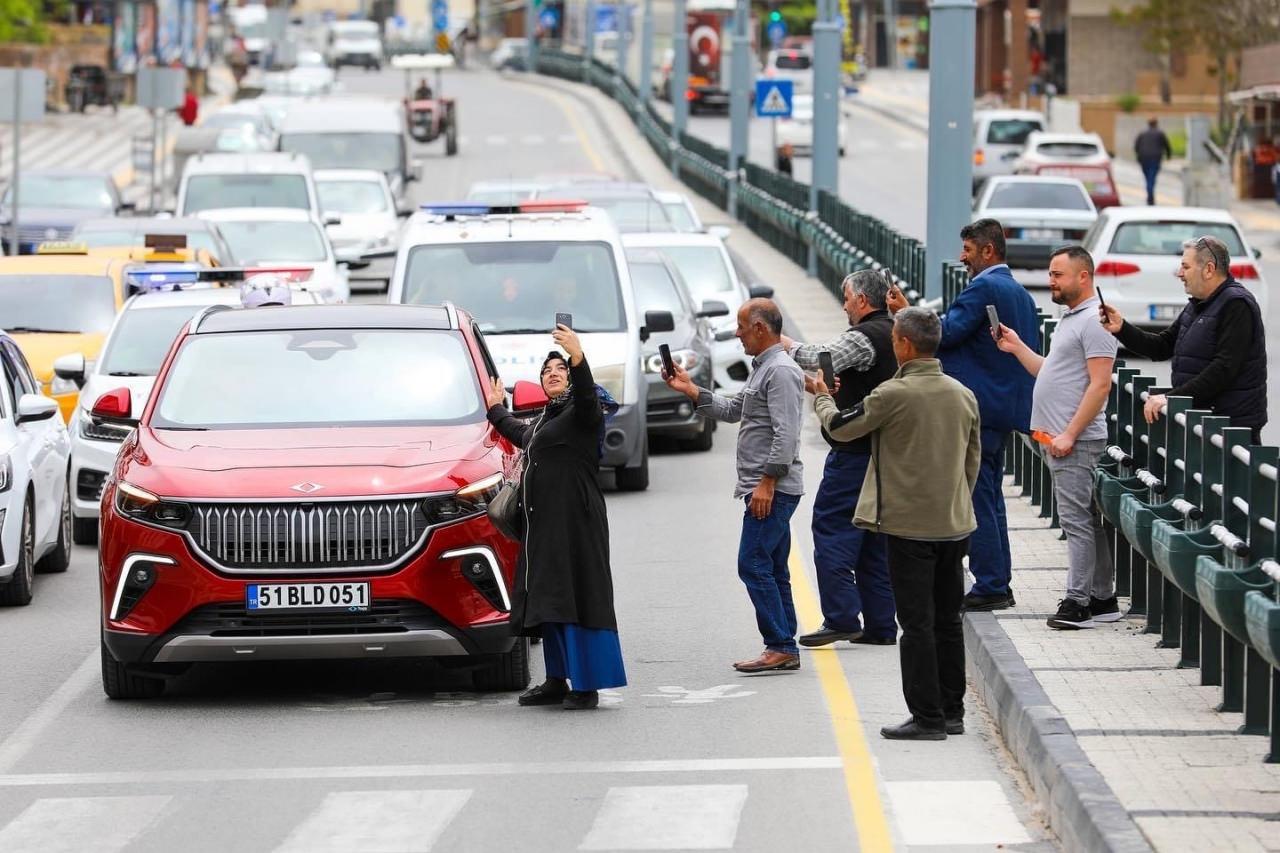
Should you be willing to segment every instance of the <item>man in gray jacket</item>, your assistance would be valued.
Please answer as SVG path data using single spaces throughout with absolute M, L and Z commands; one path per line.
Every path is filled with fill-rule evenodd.
M 1159 128 L 1158 121 L 1155 117 L 1149 119 L 1147 129 L 1137 136 L 1135 143 L 1135 156 L 1141 167 L 1145 178 L 1148 205 L 1154 205 L 1156 181 L 1164 159 L 1172 157 L 1172 149 L 1166 134 Z

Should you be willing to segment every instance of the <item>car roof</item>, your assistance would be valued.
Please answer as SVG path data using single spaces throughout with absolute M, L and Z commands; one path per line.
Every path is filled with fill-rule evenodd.
M 241 208 L 212 208 L 201 212 L 201 216 L 215 222 L 265 221 L 311 222 L 318 223 L 318 219 L 311 211 L 299 208 L 247 207 Z
M 992 185 L 999 183 L 1008 184 L 1067 184 L 1083 188 L 1082 182 L 1078 179 L 1067 176 L 1043 175 L 995 175 L 986 180 Z
M 714 235 L 702 232 L 631 232 L 623 235 L 623 246 L 629 248 L 644 247 L 699 246 L 714 247 L 721 250 L 725 248 L 722 240 Z
M 401 245 L 450 244 L 504 239 L 529 241 L 593 242 L 616 239 L 618 231 L 608 213 L 601 208 L 588 207 L 573 213 L 490 214 L 483 216 L 469 216 L 453 217 L 422 210 L 415 213 L 408 222 Z
M 310 161 L 306 156 L 298 153 L 270 152 L 235 153 L 215 152 L 217 153 L 197 153 L 187 160 L 184 174 L 209 173 L 217 174 L 240 173 L 311 173 Z
M 545 185 L 539 189 L 539 197 L 554 198 L 559 194 L 569 193 L 578 198 L 654 198 L 653 192 L 649 185 L 637 182 L 602 181 L 589 183 L 565 183 Z
M 370 98 L 322 98 L 298 104 L 290 109 L 281 123 L 280 130 L 283 135 L 302 133 L 400 133 L 403 128 L 403 111 L 401 106 L 394 101 Z M 335 114 L 342 116 L 341 124 L 335 124 Z
M 239 306 L 241 302 L 240 288 L 235 287 L 217 287 L 170 291 L 141 293 L 131 297 L 122 310 L 143 310 L 181 306 L 189 306 L 194 309 L 211 305 L 222 305 Z M 301 299 L 311 304 L 321 304 L 319 298 L 313 293 L 297 288 L 291 288 L 293 299 Z
M 1027 142 L 1028 146 L 1034 143 L 1055 142 L 1087 142 L 1102 147 L 1101 137 L 1095 133 L 1076 132 L 1072 133 L 1062 132 L 1033 131 L 1028 135 Z
M 380 183 L 386 183 L 385 173 L 375 169 L 322 169 L 314 171 L 313 176 L 317 183 L 328 181 L 368 181 Z
M 1229 211 L 1215 208 L 1166 206 L 1123 206 L 1109 208 L 1104 212 L 1110 221 L 1123 222 L 1146 221 L 1150 222 L 1165 221 L 1187 221 L 1192 220 L 1206 222 L 1232 224 L 1239 230 L 1239 224 Z
M 1035 119 L 1043 122 L 1046 120 L 1044 114 L 1034 110 L 1004 109 L 990 109 L 974 110 L 974 120 L 986 119 L 991 120 L 1014 119 Z
M 349 304 L 313 306 L 270 307 L 216 311 L 203 314 L 191 334 L 318 329 L 399 329 L 448 330 L 454 327 L 449 306 Z
M 86 220 L 77 224 L 77 231 L 102 231 L 126 229 L 136 233 L 175 234 L 184 234 L 194 232 L 209 232 L 215 230 L 215 226 L 209 221 L 195 217 L 143 217 L 105 217 Z
M 667 191 L 653 190 L 652 195 L 655 199 L 664 204 L 675 203 L 688 203 L 688 197 L 683 193 L 672 191 Z

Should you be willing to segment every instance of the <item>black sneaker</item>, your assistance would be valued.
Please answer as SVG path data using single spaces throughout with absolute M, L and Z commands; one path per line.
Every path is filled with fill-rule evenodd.
M 863 635 L 861 631 L 845 632 L 829 628 L 824 625 L 816 631 L 802 635 L 797 639 L 800 645 L 811 648 L 820 647 L 840 641 L 856 641 Z
M 1009 587 L 1008 592 L 1008 605 L 1011 609 L 1016 606 L 1015 598 L 1011 587 Z
M 964 721 L 962 717 L 954 718 L 946 718 L 945 729 L 947 735 L 961 735 L 965 733 Z
M 1090 609 L 1067 597 L 1060 601 L 1057 613 L 1046 621 L 1048 626 L 1055 629 L 1074 630 L 1093 627 Z
M 1110 623 L 1119 621 L 1124 617 L 1118 606 L 1117 598 L 1113 596 L 1107 599 L 1099 599 L 1091 597 L 1089 609 L 1094 623 Z
M 962 610 L 974 612 L 981 611 L 992 611 L 1006 609 L 1011 606 L 1009 594 L 979 595 L 969 593 L 964 596 Z
M 896 644 L 896 636 L 872 636 L 865 633 L 855 639 L 848 641 L 853 644 L 859 644 L 885 646 L 892 646 Z

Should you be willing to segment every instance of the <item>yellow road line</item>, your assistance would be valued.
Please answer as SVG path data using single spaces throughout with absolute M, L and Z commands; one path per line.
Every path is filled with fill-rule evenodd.
M 828 647 L 805 654 L 813 663 L 819 676 L 844 768 L 845 782 L 859 840 L 859 853 L 879 853 L 893 850 L 892 835 L 878 788 L 869 747 L 865 737 L 856 701 L 837 654 Z M 803 630 L 816 630 L 822 624 L 822 615 L 805 567 L 797 551 L 793 549 L 790 555 L 789 564 L 797 614 Z
M 604 162 L 590 141 L 585 130 L 574 111 L 573 104 L 564 96 L 557 92 L 538 86 L 535 90 L 537 94 L 551 100 L 563 113 L 584 152 L 596 171 L 603 172 L 607 171 Z

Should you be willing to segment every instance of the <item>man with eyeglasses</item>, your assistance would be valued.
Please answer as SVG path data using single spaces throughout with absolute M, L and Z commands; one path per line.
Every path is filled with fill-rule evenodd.
M 1229 250 L 1220 239 L 1208 235 L 1186 242 L 1177 275 L 1190 298 L 1187 305 L 1169 327 L 1157 333 L 1143 331 L 1128 323 L 1114 306 L 1100 305 L 1100 321 L 1131 353 L 1157 361 L 1171 359 L 1171 389 L 1165 394 L 1150 395 L 1143 409 L 1148 424 L 1159 418 L 1169 396 L 1190 396 L 1196 408 L 1207 408 L 1219 415 L 1230 417 L 1232 426 L 1252 429 L 1252 443 L 1261 444 L 1261 429 L 1267 422 L 1267 358 L 1262 314 L 1253 294 L 1231 276 Z

